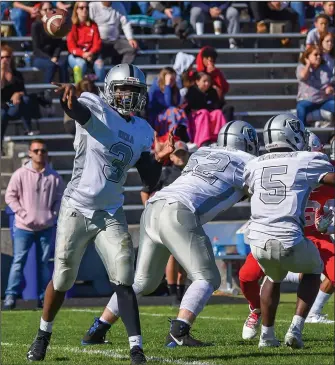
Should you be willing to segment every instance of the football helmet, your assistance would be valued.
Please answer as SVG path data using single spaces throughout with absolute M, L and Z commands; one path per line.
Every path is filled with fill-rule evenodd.
M 131 64 L 124 63 L 114 66 L 108 73 L 105 78 L 103 96 L 108 105 L 117 110 L 121 115 L 129 115 L 134 112 L 139 112 L 144 109 L 146 102 L 147 87 L 144 73 L 137 67 Z
M 323 145 L 318 137 L 314 133 L 307 129 L 306 130 L 308 138 L 307 151 L 312 152 L 323 152 Z
M 282 148 L 288 148 L 294 151 L 300 151 L 305 150 L 306 146 L 308 142 L 308 138 L 303 122 L 295 115 L 291 113 L 284 113 L 272 117 L 269 119 L 264 128 L 263 133 L 265 148 L 268 151 L 275 149 Z
M 217 145 L 221 147 L 229 147 L 249 153 L 258 156 L 259 152 L 259 144 L 258 140 L 257 133 L 253 126 L 246 122 L 241 120 L 233 120 L 228 123 L 224 126 L 221 129 L 218 136 Z

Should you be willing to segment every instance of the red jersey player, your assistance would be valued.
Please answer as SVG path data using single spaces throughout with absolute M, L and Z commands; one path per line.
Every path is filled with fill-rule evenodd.
M 305 236 L 315 244 L 319 251 L 324 264 L 324 271 L 325 279 L 322 283 L 317 297 L 311 309 L 308 317 L 305 323 L 335 323 L 326 318 L 326 315 L 321 314 L 322 308 L 333 292 L 335 283 L 334 273 L 335 269 L 335 248 L 330 235 L 332 231 L 331 222 L 334 214 L 333 209 L 328 208 L 329 212 L 326 213 L 324 208 L 330 206 L 335 196 L 335 187 L 323 186 L 311 192 L 305 212 L 305 217 L 306 223 L 305 230 Z M 257 334 L 257 330 L 259 326 L 261 317 L 260 306 L 260 289 L 259 280 L 264 277 L 264 273 L 250 252 L 244 264 L 241 268 L 239 274 L 240 286 L 243 293 L 249 304 L 250 313 L 244 325 L 242 335 L 242 339 L 253 339 Z M 323 147 L 318 137 L 314 134 L 310 132 L 309 145 L 309 150 L 315 152 L 321 152 Z M 288 281 L 299 282 L 301 274 L 289 273 L 283 281 Z M 335 167 L 335 160 L 332 162 Z

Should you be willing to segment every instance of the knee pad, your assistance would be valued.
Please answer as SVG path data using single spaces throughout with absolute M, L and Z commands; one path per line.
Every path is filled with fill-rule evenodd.
M 135 276 L 135 281 L 133 286 L 134 290 L 137 295 L 148 295 L 155 291 L 159 285 L 161 281 L 160 278 L 154 277 L 151 278 L 147 277 L 141 277 Z
M 115 278 L 110 278 L 110 281 L 119 284 L 126 286 L 132 286 L 134 279 L 134 253 L 132 240 L 130 234 L 126 232 L 123 236 L 120 243 L 120 249 L 118 253 L 115 258 Z
M 74 284 L 76 277 L 76 273 L 75 273 L 70 269 L 57 273 L 56 271 L 55 271 L 52 278 L 53 282 L 54 289 L 61 292 L 65 292 L 69 290 Z

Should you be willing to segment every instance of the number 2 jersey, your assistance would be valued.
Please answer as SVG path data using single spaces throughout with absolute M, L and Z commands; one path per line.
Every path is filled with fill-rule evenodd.
M 319 182 L 326 173 L 333 172 L 333 168 L 326 155 L 316 152 L 281 152 L 279 153 L 268 153 L 253 160 L 246 165 L 244 176 L 246 185 L 249 186 L 249 191 L 252 195 L 251 200 L 251 220 L 248 228 L 249 230 L 248 237 L 250 244 L 264 248 L 267 240 L 274 239 L 281 241 L 284 247 L 290 247 L 302 241 L 305 222 L 304 214 L 307 201 L 312 190 L 319 186 Z
M 157 192 L 154 196 L 149 199 L 148 203 L 163 199 L 166 199 L 168 203 L 180 202 L 186 206 L 200 218 L 201 225 L 211 220 L 220 212 L 228 209 L 243 197 L 243 172 L 246 163 L 255 157 L 245 152 L 229 148 L 217 147 L 202 147 L 191 156 L 180 177 L 168 186 Z
M 74 142 L 75 156 L 72 177 L 64 194 L 70 204 L 88 218 L 92 218 L 95 210 L 103 210 L 113 215 L 124 203 L 123 188 L 129 168 L 134 166 L 143 152 L 150 151 L 154 136 L 153 128 L 142 118 L 134 117 L 128 122 L 98 96 L 91 93 L 85 92 L 77 100 L 91 111 L 91 119 L 84 125 L 76 124 L 76 133 Z

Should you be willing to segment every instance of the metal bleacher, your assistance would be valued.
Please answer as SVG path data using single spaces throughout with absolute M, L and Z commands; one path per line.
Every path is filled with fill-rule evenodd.
M 230 84 L 230 90 L 226 97 L 227 103 L 235 106 L 235 118 L 243 118 L 251 123 L 257 128 L 259 133 L 266 120 L 272 115 L 284 111 L 294 109 L 296 105 L 297 84 L 295 73 L 303 36 L 297 33 L 259 34 L 249 32 L 233 35 L 241 43 L 240 48 L 231 50 L 228 46 L 228 34 L 217 35 L 207 34 L 200 36 L 192 35 L 191 40 L 199 42 L 202 46 L 209 44 L 217 48 L 218 54 L 217 67 L 223 71 Z M 146 74 L 149 86 L 153 80 L 163 66 L 172 66 L 175 55 L 179 50 L 196 55 L 198 51 L 190 41 L 182 42 L 173 35 L 168 34 L 163 36 L 149 35 L 141 35 L 137 36 L 141 43 L 142 47 L 135 62 Z M 40 137 L 47 141 L 50 158 L 54 168 L 68 181 L 71 175 L 74 154 L 73 149 L 73 136 L 64 133 L 63 121 L 63 113 L 59 104 L 59 100 L 55 98 L 53 102 L 54 115 L 50 117 L 44 117 L 38 121 L 41 133 Z M 136 169 L 131 169 L 128 174 L 125 189 L 125 210 L 129 224 L 138 224 L 143 207 L 140 200 L 141 182 Z M 24 145 L 35 136 L 14 135 L 14 126 L 10 125 L 5 140 L 9 152 L 15 153 L 13 157 L 20 159 L 25 158 Z M 54 86 L 42 83 L 41 72 L 32 66 L 18 69 L 24 73 L 28 93 L 52 88 Z M 242 201 L 228 214 L 224 213 L 217 216 L 218 220 L 231 220 L 248 219 L 250 212 L 248 203 Z M 31 37 L 8 37 L 4 39 L 15 49 L 14 57 L 23 57 L 25 53 L 20 48 L 20 42 L 31 42 Z M 13 170 L 5 162 L 2 177 L 2 189 L 5 189 Z M 281 46 L 280 40 L 287 37 L 291 39 L 291 48 L 285 48 Z M 325 136 L 330 133 L 331 128 L 317 129 L 311 129 L 320 135 Z M 112 66 L 106 64 L 106 71 Z

